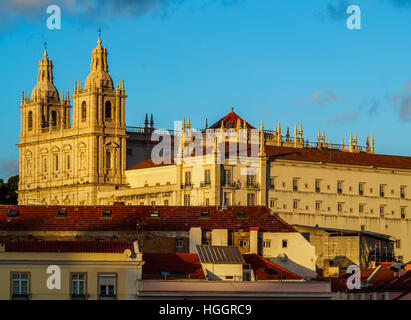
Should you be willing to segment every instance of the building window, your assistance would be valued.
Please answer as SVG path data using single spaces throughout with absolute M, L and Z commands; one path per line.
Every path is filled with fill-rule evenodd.
M 380 197 L 384 197 L 385 193 L 385 185 L 380 185 Z
M 54 167 L 55 171 L 58 171 L 59 169 L 59 157 L 56 153 L 56 155 L 54 155 Z
M 189 194 L 185 194 L 184 197 L 184 205 L 186 206 L 190 206 L 190 196 Z
M 264 240 L 263 243 L 263 248 L 270 248 L 271 246 L 271 240 Z
M 181 239 L 177 239 L 176 242 L 176 248 L 183 248 L 183 240 Z
M 43 173 L 47 173 L 47 158 L 45 157 L 43 157 Z
M 363 213 L 364 211 L 364 204 L 359 204 L 359 213 Z
M 32 111 L 29 111 L 28 116 L 28 131 L 31 131 L 33 127 L 33 115 Z
M 106 152 L 106 167 L 107 169 L 111 169 L 112 165 L 111 161 L 112 163 L 111 153 L 108 149 Z
M 72 274 L 71 279 L 71 291 L 72 299 L 78 300 L 79 299 L 85 299 L 86 297 L 86 275 L 84 274 L 78 273 L 80 274 Z
M 231 170 L 229 169 L 225 169 L 224 172 L 224 179 L 223 184 L 226 186 L 231 186 Z
M 249 193 L 247 195 L 247 205 L 249 206 L 253 206 L 255 203 L 255 194 Z
M 256 184 L 256 175 L 254 174 L 247 174 L 247 187 L 254 187 Z
M 400 189 L 400 198 L 403 199 L 405 198 L 405 186 L 401 186 Z
M 87 114 L 86 102 L 84 101 L 82 102 L 81 111 L 81 120 L 84 121 L 86 120 Z
M 401 240 L 399 239 L 397 240 L 396 241 L 396 247 L 397 249 L 401 248 Z
M 205 206 L 209 206 L 209 198 L 206 198 L 205 201 Z
M 316 211 L 320 211 L 321 209 L 321 201 L 316 201 L 315 205 Z
M 230 205 L 230 193 L 228 192 L 224 192 L 224 206 L 226 206 Z
M 320 180 L 315 180 L 315 192 L 319 193 L 320 191 Z
M 211 179 L 210 170 L 208 169 L 204 171 L 204 179 L 205 185 L 210 185 L 211 183 Z
M 406 208 L 405 207 L 401 207 L 400 211 L 401 209 L 401 218 L 404 219 L 405 219 L 405 212 Z
M 287 248 L 288 244 L 288 241 L 286 240 L 282 240 L 282 248 Z
M 361 195 L 361 197 L 364 193 L 364 183 L 359 183 L 359 195 Z
M 29 273 L 12 273 L 12 300 L 28 300 L 29 298 Z
M 275 180 L 272 176 L 270 179 L 270 189 L 273 190 L 275 189 Z
M 293 200 L 293 209 L 296 209 L 294 210 L 298 209 L 298 200 Z
M 298 191 L 298 180 L 299 179 L 295 178 L 293 180 L 293 191 Z
M 273 208 L 275 207 L 275 201 L 276 200 L 272 199 L 270 201 L 270 207 Z
M 343 210 L 343 203 L 341 202 L 340 201 L 337 205 L 337 210 L 340 214 Z
M 151 206 L 155 207 L 154 206 L 156 205 L 156 201 L 151 201 Z
M 361 225 L 361 227 L 360 227 L 362 232 L 365 231 L 365 225 Z
M 384 206 L 380 206 L 380 217 L 383 218 L 384 216 Z
M 109 101 L 107 101 L 105 105 L 105 118 L 107 119 L 111 119 L 112 117 L 112 113 L 111 102 Z
M 57 112 L 53 110 L 51 113 L 51 125 L 54 127 L 58 126 L 57 125 Z
M 164 201 L 164 206 L 168 206 L 169 204 L 169 200 L 167 199 L 165 200 Z
M 66 155 L 66 169 L 69 170 L 70 170 L 71 166 L 70 159 L 71 161 L 70 156 L 71 155 Z
M 342 194 L 343 190 L 343 183 L 342 181 L 338 181 L 337 184 L 337 192 L 338 194 Z
M 99 299 L 102 300 L 115 300 L 116 296 L 116 275 L 114 274 L 100 274 L 99 277 Z
M 187 171 L 189 172 L 185 172 L 185 186 L 191 186 L 191 172 Z
M 243 240 L 241 240 L 240 243 L 240 247 L 244 248 L 247 247 L 247 241 Z

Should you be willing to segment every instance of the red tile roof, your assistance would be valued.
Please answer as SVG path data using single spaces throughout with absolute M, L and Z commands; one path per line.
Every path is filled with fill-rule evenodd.
M 256 254 L 244 254 L 243 256 L 246 264 L 250 264 L 255 274 L 257 280 L 303 280 L 300 276 L 286 269 L 281 267 L 266 259 Z
M 296 148 L 273 146 L 265 146 L 265 152 L 272 160 L 281 159 L 298 161 L 319 162 L 348 165 L 357 165 L 361 166 L 390 168 L 403 169 L 411 169 L 411 157 L 364 153 L 365 152 L 353 153 L 344 151 L 327 149 L 307 148 Z
M 143 169 L 157 167 L 176 165 L 175 161 L 178 160 L 174 157 L 170 157 L 170 163 L 163 163 L 164 159 L 158 159 L 154 162 L 151 158 L 143 161 L 131 167 L 127 168 L 127 170 Z M 227 159 L 230 155 L 230 144 L 227 140 L 223 142 L 219 142 L 217 147 L 220 153 L 224 153 Z M 237 143 L 235 152 L 242 154 L 247 148 L 247 155 L 251 155 L 252 144 Z M 202 155 L 208 155 L 212 154 L 214 149 L 214 145 L 205 145 L 202 151 Z M 258 145 L 254 145 L 254 150 L 258 150 Z M 194 152 L 191 156 L 195 156 Z
M 316 279 L 318 281 L 330 281 L 331 285 L 331 292 L 346 292 L 348 291 L 347 284 L 347 280 L 346 278 L 336 277 L 325 277 L 318 275 Z
M 224 128 L 236 128 L 237 124 L 237 121 L 241 121 L 241 128 L 242 128 L 244 121 L 244 120 L 233 111 L 229 113 L 221 119 L 209 127 L 210 128 L 212 129 L 221 128 L 221 122 L 224 121 Z M 249 129 L 256 129 L 252 125 L 247 122 L 246 122 L 248 130 Z
M 127 169 L 128 170 L 142 169 L 156 167 L 160 167 L 164 166 L 175 165 L 174 161 L 174 157 L 171 157 L 171 163 L 158 163 L 161 161 L 154 163 L 151 158 L 143 161 Z
M 14 242 L 9 241 L 4 243 L 5 247 L 5 252 L 60 252 L 79 253 L 83 252 L 92 253 L 123 253 L 125 249 L 129 249 L 134 253 L 133 244 L 125 242 L 85 241 L 12 241 Z
M 378 289 L 381 291 L 403 291 L 407 292 L 411 291 L 411 271 L 407 271 L 401 276 L 397 278 L 395 278 L 381 285 Z
M 138 229 L 150 231 L 189 231 L 191 227 L 200 227 L 205 230 L 221 229 L 249 231 L 250 227 L 257 227 L 264 232 L 297 232 L 294 228 L 266 207 L 260 206 L 247 207 L 237 206 L 224 209 L 213 207 L 158 206 L 154 208 L 150 206 L 45 206 L 33 205 L 29 206 L 4 205 L 0 207 L 0 230 L 9 231 L 128 231 L 134 231 Z M 8 210 L 19 210 L 19 215 L 15 217 L 8 217 Z M 57 210 L 65 209 L 67 213 L 65 217 L 56 217 Z M 102 210 L 111 210 L 111 217 L 102 217 Z M 242 218 L 235 216 L 238 210 L 244 211 L 246 215 Z M 159 211 L 159 217 L 153 217 L 149 215 L 152 210 Z M 209 211 L 209 217 L 200 217 L 200 211 Z
M 206 279 L 202 267 L 202 266 L 197 254 L 181 253 L 170 254 L 164 253 L 143 253 L 143 260 L 145 263 L 143 266 L 142 275 L 143 279 L 160 279 L 165 277 L 161 275 L 161 272 L 167 272 L 171 274 L 166 279 L 177 279 L 181 278 L 188 279 L 186 278 L 195 279 Z
M 392 262 L 383 262 L 378 266 L 381 266 L 372 277 L 368 282 L 373 285 L 371 290 L 375 290 L 379 288 L 381 286 L 383 286 L 394 279 L 394 271 L 389 269 L 394 263 Z
M 271 161 L 280 160 L 287 160 L 308 162 L 325 163 L 362 166 L 371 167 L 391 168 L 396 169 L 411 169 L 411 157 L 405 156 L 386 155 L 380 154 L 374 154 L 362 152 L 357 153 L 331 149 L 303 148 L 296 148 L 277 146 L 272 146 L 266 145 L 264 149 L 267 156 Z M 154 164 L 151 159 L 148 159 L 128 169 L 128 170 L 154 167 L 168 165 L 166 164 Z M 226 158 L 228 154 L 228 141 L 225 146 Z M 247 144 L 248 154 L 250 153 L 251 145 Z M 210 153 L 210 149 L 204 148 L 203 154 L 206 154 L 207 149 Z M 172 164 L 174 164 L 174 158 L 172 158 Z

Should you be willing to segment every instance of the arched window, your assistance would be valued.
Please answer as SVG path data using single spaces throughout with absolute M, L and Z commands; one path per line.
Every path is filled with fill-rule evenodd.
M 83 100 L 81 107 L 81 117 L 82 121 L 86 120 L 87 114 L 86 102 L 84 101 Z
M 54 156 L 54 160 L 55 162 L 54 167 L 55 171 L 58 171 L 59 169 L 59 157 L 56 153 Z
M 31 131 L 33 126 L 33 116 L 32 111 L 29 111 L 28 116 L 28 130 Z
M 111 169 L 111 153 L 108 149 L 106 152 L 106 167 L 107 169 Z
M 57 112 L 53 110 L 51 113 L 51 125 L 55 127 L 57 124 Z
M 107 101 L 105 105 L 105 118 L 107 119 L 111 119 L 111 105 L 110 101 Z

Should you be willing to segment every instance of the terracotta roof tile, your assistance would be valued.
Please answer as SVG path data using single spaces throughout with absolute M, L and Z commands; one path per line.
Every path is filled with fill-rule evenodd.
M 364 153 L 365 152 L 353 153 L 344 151 L 327 149 L 305 148 L 296 148 L 272 146 L 265 146 L 265 152 L 272 160 L 281 159 L 300 161 L 319 162 L 348 165 L 354 165 L 374 167 L 392 168 L 401 169 L 411 169 L 411 157 Z
M 224 209 L 213 207 L 158 206 L 154 208 L 150 206 L 48 206 L 32 205 L 28 206 L 0 205 L 0 230 L 9 231 L 116 231 L 135 231 L 139 228 L 148 231 L 189 231 L 191 227 L 200 227 L 205 230 L 221 229 L 249 231 L 250 227 L 258 227 L 261 232 L 297 232 L 294 228 L 266 207 L 262 206 L 245 207 L 237 206 Z M 19 215 L 15 217 L 8 217 L 8 210 L 19 210 Z M 65 217 L 56 217 L 57 211 L 64 209 L 68 212 Z M 111 217 L 102 217 L 102 210 L 111 210 Z M 237 218 L 235 212 L 239 210 L 244 211 L 246 216 Z M 159 217 L 153 217 L 149 215 L 152 210 L 159 211 Z M 209 211 L 209 217 L 200 217 L 200 211 Z
M 181 253 L 172 254 L 164 253 L 143 253 L 143 260 L 145 263 L 143 266 L 142 275 L 143 279 L 160 279 L 165 277 L 160 274 L 164 271 L 169 273 L 168 279 L 188 278 L 193 279 L 206 279 L 199 259 L 197 254 Z
M 245 254 L 243 256 L 246 263 L 250 264 L 258 280 L 301 280 L 302 278 L 298 275 L 284 268 L 283 268 L 276 264 L 256 254 Z
M 237 122 L 239 120 L 241 121 L 241 125 L 243 125 L 244 120 L 233 111 L 232 111 L 229 113 L 221 119 L 209 127 L 209 128 L 213 129 L 220 128 L 221 126 L 221 122 L 224 121 L 224 127 L 228 129 L 229 128 L 236 128 Z M 256 129 L 252 125 L 247 122 L 247 128 L 250 129 Z
M 133 244 L 125 242 L 85 241 L 12 241 L 14 242 L 9 241 L 4 243 L 5 247 L 5 252 L 63 252 L 78 253 L 82 252 L 95 253 L 123 253 L 127 248 L 133 251 Z

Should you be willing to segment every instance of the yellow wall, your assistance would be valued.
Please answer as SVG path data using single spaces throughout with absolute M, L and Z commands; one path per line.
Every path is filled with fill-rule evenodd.
M 71 279 L 70 273 L 86 273 L 86 291 L 88 295 L 88 299 L 94 300 L 98 299 L 98 273 L 117 273 L 117 285 L 116 292 L 118 300 L 131 299 L 135 299 L 137 293 L 136 280 L 141 279 L 142 261 L 142 256 L 140 253 L 136 259 L 127 258 L 123 253 L 119 254 L 89 253 L 3 253 L 0 253 L 0 300 L 7 300 L 11 298 L 11 272 L 30 272 L 30 299 L 37 300 L 67 300 L 71 299 L 70 293 Z M 47 288 L 47 280 L 50 275 L 46 273 L 47 267 L 51 265 L 56 265 L 60 267 L 61 273 L 61 290 L 51 290 Z

